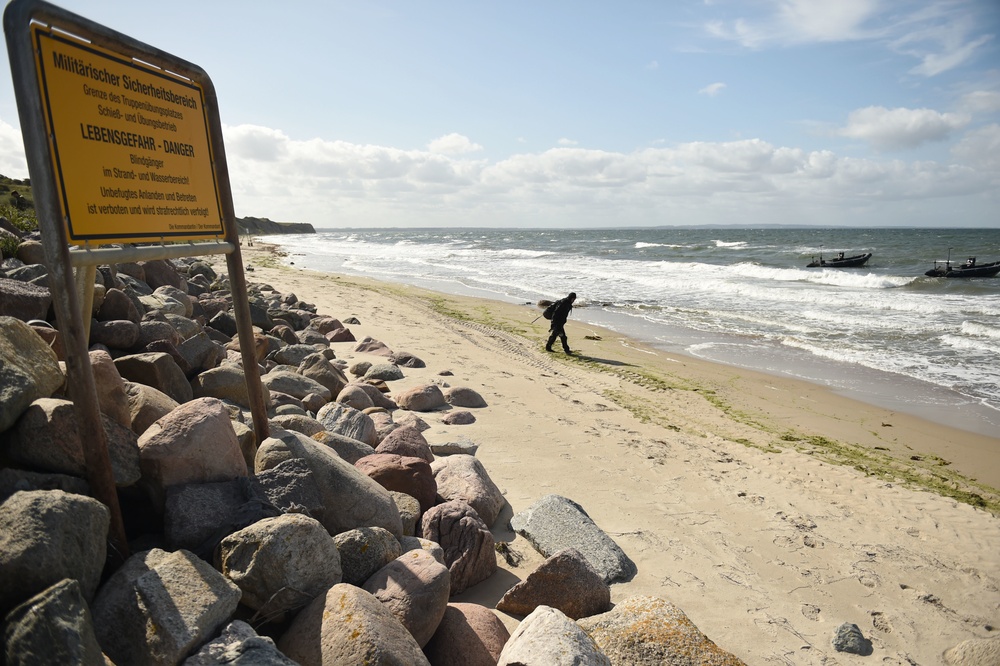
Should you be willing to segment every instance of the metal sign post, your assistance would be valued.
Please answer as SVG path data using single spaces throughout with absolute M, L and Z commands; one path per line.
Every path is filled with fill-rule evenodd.
M 75 405 L 90 483 L 96 496 L 112 510 L 111 543 L 123 558 L 128 552 L 87 348 L 90 311 L 81 309 L 87 293 L 78 294 L 70 267 L 80 267 L 85 280 L 98 264 L 226 253 L 244 369 L 257 443 L 268 436 L 267 414 L 261 385 L 217 101 L 212 81 L 200 67 L 41 0 L 13 0 L 4 11 L 4 26 L 22 130 L 58 324 L 65 341 L 69 396 Z M 111 243 L 155 243 L 141 247 L 99 247 Z

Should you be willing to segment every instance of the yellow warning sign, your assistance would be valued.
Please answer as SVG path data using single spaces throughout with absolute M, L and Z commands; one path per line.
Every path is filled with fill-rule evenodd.
M 221 208 L 202 89 L 193 81 L 37 25 L 32 27 L 43 107 L 68 238 L 71 244 L 195 240 L 224 235 Z

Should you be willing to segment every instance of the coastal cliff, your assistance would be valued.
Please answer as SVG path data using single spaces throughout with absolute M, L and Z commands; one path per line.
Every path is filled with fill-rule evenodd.
M 286 223 L 276 222 L 266 218 L 245 217 L 236 219 L 240 234 L 268 235 L 281 234 L 298 234 L 315 233 L 314 227 L 308 223 Z

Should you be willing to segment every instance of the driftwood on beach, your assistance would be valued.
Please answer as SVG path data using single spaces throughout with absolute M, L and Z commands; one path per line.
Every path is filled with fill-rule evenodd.
M 506 529 L 507 501 L 468 441 L 432 446 L 421 433 L 431 416 L 461 428 L 494 400 L 464 385 L 450 386 L 443 368 L 435 380 L 396 390 L 392 386 L 425 362 L 399 349 L 411 341 L 355 340 L 356 319 L 338 318 L 264 283 L 250 286 L 256 350 L 269 409 L 271 437 L 256 446 L 227 279 L 199 259 L 102 266 L 97 274 L 90 353 L 131 555 L 124 563 L 107 549 L 108 509 L 90 497 L 72 403 L 66 401 L 59 332 L 50 317 L 45 265 L 6 258 L 0 283 L 0 612 L 6 663 L 192 663 L 276 663 L 537 664 L 743 663 L 700 632 L 677 607 L 662 598 L 638 597 L 612 607 L 609 584 L 636 575 L 633 561 L 572 499 L 549 495 L 509 523 L 539 549 L 543 563 L 505 594 L 496 607 L 521 618 L 512 635 L 492 608 L 451 599 L 490 580 L 511 551 L 493 532 Z M 27 240 L 21 258 L 40 257 Z

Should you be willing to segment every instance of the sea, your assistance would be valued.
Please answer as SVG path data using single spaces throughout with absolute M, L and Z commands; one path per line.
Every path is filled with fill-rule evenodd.
M 659 227 L 653 228 L 581 229 L 434 228 L 318 229 L 316 234 L 261 237 L 287 251 L 285 261 L 303 269 L 369 277 L 451 293 L 525 304 L 577 294 L 572 319 L 612 330 L 664 350 L 723 364 L 820 383 L 843 395 L 977 433 L 1000 438 L 1000 277 L 964 279 L 926 277 L 936 261 L 960 263 L 975 255 L 979 264 L 1000 260 L 1000 229 Z M 815 258 L 833 259 L 843 252 L 847 257 L 871 251 L 873 257 L 861 268 L 807 268 Z

